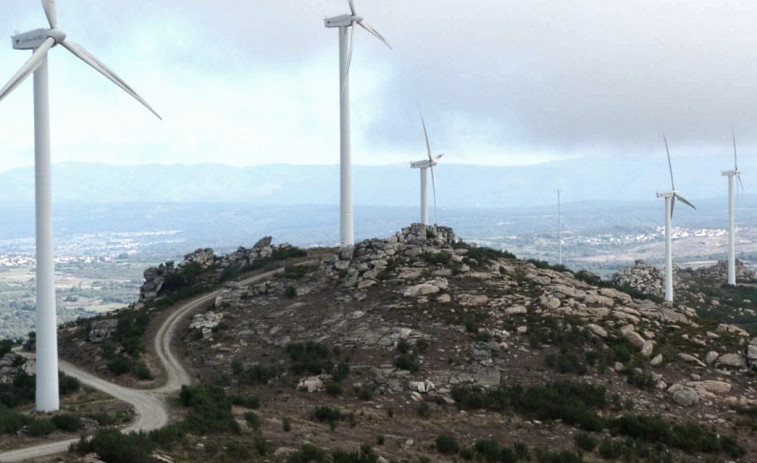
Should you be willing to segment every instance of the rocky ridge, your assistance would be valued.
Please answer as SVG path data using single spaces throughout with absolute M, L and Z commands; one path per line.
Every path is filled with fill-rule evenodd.
M 746 378 L 757 355 L 757 340 L 735 325 L 704 323 L 690 307 L 636 299 L 615 288 L 599 288 L 576 278 L 571 272 L 545 268 L 457 242 L 452 229 L 414 224 L 389 238 L 367 240 L 326 257 L 318 270 L 298 279 L 283 278 L 260 287 L 226 289 L 215 301 L 211 318 L 222 317 L 229 327 L 208 336 L 207 329 L 195 344 L 193 362 L 203 366 L 196 373 L 205 376 L 229 371 L 233 361 L 248 366 L 261 365 L 291 343 L 311 341 L 336 346 L 353 354 L 352 379 L 356 386 L 368 386 L 386 397 L 406 397 L 412 402 L 455 403 L 450 392 L 459 385 L 493 388 L 505 384 L 542 381 L 560 375 L 544 366 L 546 352 L 559 332 L 580 332 L 593 347 L 625 343 L 633 349 L 632 361 L 614 360 L 608 368 L 579 375 L 636 399 L 640 410 L 688 415 L 723 427 L 722 413 L 731 406 L 757 406 L 757 391 Z M 417 354 L 418 368 L 405 369 L 395 364 L 399 344 L 430 346 Z M 315 394 L 323 391 L 331 379 L 330 373 L 298 377 L 294 387 Z M 648 375 L 652 388 L 647 392 L 631 389 L 623 379 L 636 375 Z M 297 288 L 288 298 L 286 288 Z
M 348 249 L 319 250 L 298 263 L 287 262 L 279 275 L 257 283 L 225 285 L 210 304 L 190 318 L 182 335 L 185 363 L 200 383 L 221 384 L 231 396 L 259 395 L 266 408 L 259 412 L 267 424 L 266 437 L 276 443 L 275 461 L 282 461 L 305 442 L 330 447 L 335 439 L 358 446 L 379 434 L 393 437 L 400 445 L 382 448 L 382 461 L 417 461 L 429 448 L 412 442 L 430 440 L 439 432 L 455 432 L 469 441 L 492 435 L 555 448 L 571 448 L 576 429 L 566 424 L 460 409 L 455 393 L 461 388 L 492 390 L 512 386 L 536 386 L 560 380 L 583 382 L 604 387 L 617 405 L 603 412 L 607 417 L 625 410 L 641 415 L 661 416 L 669 420 L 701 423 L 726 436 L 740 432 L 734 409 L 757 407 L 757 391 L 751 379 L 757 359 L 757 339 L 738 326 L 701 319 L 694 308 L 684 304 L 659 303 L 608 285 L 598 286 L 583 274 L 516 259 L 511 254 L 460 242 L 451 228 L 414 224 L 387 238 L 365 240 Z M 175 266 L 169 263 L 147 271 L 143 303 L 168 295 L 164 282 L 197 266 L 205 279 L 222 282 L 224 271 L 251 268 L 289 245 L 273 246 L 267 237 L 251 250 L 241 249 L 229 256 L 215 256 L 211 250 L 200 249 Z M 325 403 L 334 404 L 353 416 L 365 416 L 360 425 L 336 435 L 313 423 L 312 409 Z M 293 352 L 311 348 L 317 351 L 316 366 L 297 364 Z M 90 336 L 93 344 L 107 337 L 113 324 L 102 322 Z M 280 432 L 284 416 L 296 422 L 295 431 Z M 639 262 L 640 273 L 654 273 Z M 757 447 L 747 443 L 752 456 Z
M 617 285 L 634 289 L 646 294 L 660 298 L 664 298 L 664 273 L 663 269 L 650 265 L 641 259 L 635 261 L 634 266 L 628 267 L 617 272 L 610 278 L 612 282 Z M 727 280 L 727 262 L 719 261 L 714 266 L 694 268 L 681 268 L 677 265 L 673 265 L 673 280 L 676 291 L 689 292 L 696 291 L 702 282 L 723 282 Z M 738 282 L 752 284 L 757 283 L 757 274 L 745 266 L 742 261 L 736 259 L 736 277 Z

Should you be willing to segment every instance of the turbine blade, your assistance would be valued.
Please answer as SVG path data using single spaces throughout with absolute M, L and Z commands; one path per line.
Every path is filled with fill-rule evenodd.
M 428 158 L 431 163 L 433 163 L 434 159 L 432 157 L 429 140 L 426 128 L 424 119 L 423 118 L 421 114 L 421 116 L 422 124 L 427 148 L 427 152 Z M 432 177 L 433 179 L 433 175 L 432 173 Z
M 138 101 L 157 117 L 162 120 L 161 116 L 140 96 L 124 81 L 103 63 L 82 47 L 79 45 L 69 41 L 65 41 L 61 44 L 73 54 L 92 67 L 121 88 Z
M 392 48 L 386 40 L 380 33 L 362 20 L 358 20 L 360 21 L 356 21 L 358 25 L 362 27 L 381 41 L 390 49 L 392 49 Z
M 57 15 L 55 3 L 55 0 L 42 0 L 42 4 L 47 18 L 51 29 L 57 28 Z
M 734 170 L 738 171 L 737 157 L 737 153 L 735 135 L 735 131 L 732 125 L 732 136 L 733 140 L 734 156 Z
M 692 203 L 687 200 L 681 195 L 679 193 L 675 192 L 674 194 L 674 198 L 676 198 L 683 202 L 685 204 L 689 206 L 694 209 L 696 209 L 696 208 Z
M 356 11 L 354 5 L 354 1 L 352 0 L 348 0 L 348 2 L 351 12 L 351 13 L 354 17 L 356 15 Z
M 342 87 L 340 91 L 340 95 L 343 95 L 349 78 L 353 49 L 353 46 L 355 34 L 354 35 L 355 30 L 354 26 L 351 26 L 348 55 L 346 69 L 345 78 Z
M 38 68 L 45 56 L 47 52 L 55 43 L 55 39 L 49 36 L 33 53 L 31 57 L 26 62 L 19 70 L 0 91 L 0 101 L 14 89 L 26 78 Z
M 430 168 L 432 180 L 432 187 L 434 203 L 434 210 L 435 222 L 434 220 L 435 225 L 438 225 L 437 205 L 435 189 L 435 179 L 433 165 L 431 165 Z
M 667 141 L 665 136 L 663 133 L 663 137 L 666 149 L 667 157 L 668 161 L 671 180 L 671 184 L 672 190 L 675 190 L 672 167 Z
M 742 194 L 744 190 L 744 189 L 742 181 L 740 177 L 741 176 L 737 174 L 736 176 L 738 180 L 739 188 L 739 190 Z
M 671 206 L 670 217 L 672 221 L 674 209 L 675 205 L 676 195 L 675 195 L 671 197 Z

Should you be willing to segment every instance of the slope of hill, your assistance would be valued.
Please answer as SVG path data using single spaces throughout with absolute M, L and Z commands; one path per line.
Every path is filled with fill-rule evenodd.
M 671 461 L 754 461 L 757 393 L 753 385 L 752 361 L 757 360 L 757 341 L 740 328 L 699 318 L 694 307 L 658 303 L 608 286 L 595 286 L 590 275 L 515 259 L 509 254 L 458 242 L 452 229 L 414 225 L 387 239 L 368 240 L 347 251 L 319 249 L 317 257 L 298 257 L 300 265 L 288 265 L 279 277 L 249 286 L 230 285 L 188 322 L 182 336 L 183 358 L 196 383 L 182 392 L 176 415 L 185 419 L 170 432 L 141 440 L 177 461 L 396 462 L 479 460 L 512 462 Z M 183 290 L 187 294 L 291 253 L 264 240 L 252 249 L 240 249 L 229 258 L 201 249 L 176 266 L 171 263 L 149 271 L 141 303 L 117 316 L 134 322 L 142 313 L 155 320 Z M 114 335 L 132 325 L 118 321 L 106 342 L 88 343 L 92 322 L 66 328 L 64 354 L 96 368 L 107 360 L 106 351 L 154 366 L 149 356 Z M 195 414 L 199 403 L 205 404 L 206 415 Z

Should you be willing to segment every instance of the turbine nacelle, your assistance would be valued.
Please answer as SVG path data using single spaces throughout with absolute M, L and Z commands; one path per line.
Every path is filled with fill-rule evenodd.
M 721 171 L 721 175 L 724 176 L 740 176 L 740 172 L 741 173 L 738 169 L 732 169 L 734 170 Z
M 13 49 L 21 50 L 33 50 L 37 48 L 50 36 L 48 32 L 50 29 L 36 29 L 34 30 L 18 34 L 11 37 Z
M 359 16 L 350 14 L 341 15 L 323 19 L 324 21 L 325 27 L 331 28 L 342 27 L 350 27 L 353 23 L 362 21 L 363 18 Z
M 436 166 L 438 164 L 438 160 L 444 155 L 442 154 L 436 156 L 430 160 L 426 159 L 420 161 L 410 162 L 410 168 L 428 168 Z

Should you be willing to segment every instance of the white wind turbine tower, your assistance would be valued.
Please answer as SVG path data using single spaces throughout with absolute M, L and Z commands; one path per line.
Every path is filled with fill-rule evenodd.
M 672 302 L 673 298 L 672 254 L 671 223 L 676 199 L 695 209 L 697 209 L 677 191 L 674 186 L 672 166 L 670 159 L 668 145 L 665 137 L 663 134 L 668 161 L 671 180 L 671 190 L 667 192 L 657 193 L 657 197 L 661 197 L 665 198 L 665 275 L 664 279 L 665 287 L 665 300 Z
M 741 182 L 739 169 L 737 163 L 737 154 L 735 136 L 735 131 L 732 132 L 734 152 L 734 169 L 726 171 L 722 171 L 720 175 L 728 177 L 728 202 L 729 224 L 728 254 L 727 273 L 727 283 L 730 285 L 736 285 L 735 257 L 735 227 L 734 204 L 734 176 L 738 179 L 739 185 L 743 187 Z
M 562 235 L 561 212 L 561 199 L 560 195 L 561 193 L 559 189 L 557 191 L 557 206 L 558 212 L 557 216 L 558 238 L 558 265 L 562 265 Z
M 363 18 L 356 14 L 353 0 L 348 0 L 351 13 L 323 19 L 326 28 L 339 28 L 340 93 L 340 230 L 340 243 L 342 247 L 354 245 L 354 221 L 352 191 L 349 96 L 349 71 L 352 53 L 355 23 L 376 37 L 391 49 L 387 41 L 374 29 L 363 21 Z
M 434 202 L 435 225 L 437 222 L 437 208 L 435 190 L 435 180 L 433 167 L 438 164 L 438 161 L 443 155 L 432 156 L 427 132 L 425 122 L 421 115 L 421 119 L 426 143 L 428 159 L 412 162 L 410 164 L 411 168 L 420 168 L 421 220 L 422 225 L 428 225 L 427 189 L 427 169 L 431 170 L 432 185 Z
M 38 29 L 12 36 L 14 49 L 34 50 L 31 57 L 0 91 L 0 101 L 33 72 L 34 78 L 35 185 L 36 223 L 36 379 L 36 410 L 45 412 L 59 410 L 57 336 L 54 275 L 51 169 L 50 158 L 48 78 L 47 52 L 56 45 L 60 44 L 86 63 L 105 76 L 145 106 L 158 117 L 157 113 L 119 77 L 104 64 L 79 45 L 66 40 L 66 34 L 57 27 L 55 0 L 42 0 L 42 4 L 51 29 Z

